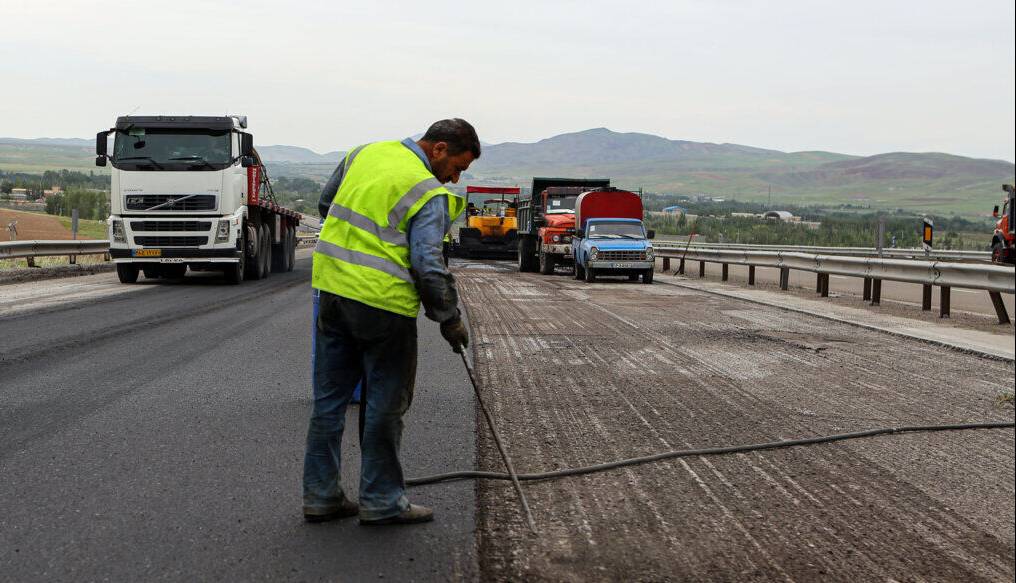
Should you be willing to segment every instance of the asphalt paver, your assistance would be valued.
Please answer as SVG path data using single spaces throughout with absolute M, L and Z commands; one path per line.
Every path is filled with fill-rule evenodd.
M 152 285 L 119 286 L 113 273 L 33 283 L 39 293 L 18 303 L 35 303 L 27 310 L 10 308 L 0 316 L 0 581 L 355 581 L 383 579 L 405 581 L 473 580 L 477 573 L 474 484 L 464 482 L 410 490 L 410 500 L 435 508 L 436 521 L 419 526 L 363 528 L 352 519 L 309 526 L 302 520 L 300 490 L 304 438 L 311 404 L 309 377 L 311 306 L 308 260 L 302 259 L 294 272 L 230 287 L 211 274 Z M 461 363 L 440 337 L 437 326 L 421 317 L 419 372 L 413 405 L 406 419 L 402 454 L 407 477 L 475 466 L 474 397 Z M 355 494 L 357 486 L 356 410 L 350 410 L 344 444 L 344 487 Z M 62 299 L 50 288 L 70 285 L 73 289 Z

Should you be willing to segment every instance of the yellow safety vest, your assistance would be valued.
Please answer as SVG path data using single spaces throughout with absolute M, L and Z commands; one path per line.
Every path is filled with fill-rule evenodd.
M 314 288 L 355 300 L 380 309 L 415 318 L 419 311 L 419 298 L 410 271 L 410 251 L 407 237 L 408 223 L 423 205 L 436 196 L 448 196 L 449 216 L 453 220 L 465 210 L 465 199 L 442 186 L 414 152 L 399 141 L 370 143 L 353 150 L 345 157 L 344 173 L 321 231 L 313 259 L 312 284 Z

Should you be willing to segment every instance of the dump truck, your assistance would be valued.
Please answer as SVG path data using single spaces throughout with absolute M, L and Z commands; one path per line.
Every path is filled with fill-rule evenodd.
M 581 193 L 598 188 L 610 186 L 610 178 L 556 178 L 534 177 L 530 195 L 520 199 L 518 211 L 518 267 L 521 272 L 539 271 L 544 274 L 552 274 L 558 265 L 570 265 L 572 261 L 572 249 L 571 240 L 575 230 L 575 201 Z
M 452 254 L 461 257 L 514 257 L 517 250 L 518 236 L 517 211 L 520 188 L 469 185 L 466 189 L 468 202 L 465 217 L 465 225 L 458 230 L 457 239 L 452 242 Z M 476 195 L 499 195 L 499 198 L 483 198 L 479 207 L 472 201 Z
M 221 270 L 229 283 L 266 278 L 272 272 L 292 271 L 295 263 L 296 230 L 302 215 L 278 205 L 275 198 L 267 170 L 253 145 L 253 135 L 247 131 L 247 116 L 120 116 L 111 129 L 96 133 L 96 166 L 111 165 L 111 213 L 107 223 L 111 256 L 121 283 L 136 283 L 141 272 L 149 279 L 183 277 L 188 271 Z
M 656 234 L 651 230 L 646 230 L 643 224 L 643 204 L 640 196 L 634 192 L 612 188 L 601 188 L 582 193 L 577 197 L 575 209 L 576 231 L 572 240 L 575 278 L 591 283 L 599 276 L 626 276 L 631 282 L 641 278 L 643 283 L 651 284 L 653 280 L 655 261 L 654 249 L 650 241 Z
M 1000 213 L 999 206 L 995 206 L 992 214 L 997 220 L 991 245 L 993 263 L 1016 264 L 1016 252 L 1014 252 L 1014 243 L 1016 243 L 1016 235 L 1014 235 L 1014 227 L 1016 227 L 1016 209 L 1014 209 L 1016 198 L 1013 185 L 1005 184 L 1002 191 L 1007 194 Z

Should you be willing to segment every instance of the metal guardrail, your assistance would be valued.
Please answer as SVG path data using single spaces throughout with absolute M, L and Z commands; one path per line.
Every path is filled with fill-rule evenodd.
M 36 257 L 51 256 L 61 256 L 66 255 L 71 257 L 79 255 L 96 254 L 105 254 L 109 252 L 109 240 L 26 240 L 23 241 L 0 242 L 0 259 L 28 258 L 30 261 Z
M 780 288 L 787 291 L 791 269 L 817 273 L 816 292 L 828 298 L 830 274 L 864 279 L 864 300 L 879 304 L 882 280 L 924 285 L 923 310 L 931 310 L 932 285 L 941 288 L 941 317 L 948 317 L 950 310 L 950 291 L 952 287 L 984 290 L 989 292 L 1000 323 L 1009 323 L 1009 318 L 1000 294 L 1016 294 L 1016 268 L 1002 265 L 987 265 L 941 261 L 930 261 L 761 250 L 720 248 L 714 246 L 694 245 L 686 249 L 682 247 L 656 247 L 658 256 L 662 258 L 664 271 L 670 270 L 670 259 L 680 259 L 678 273 L 685 273 L 685 261 L 700 261 L 699 275 L 704 276 L 706 263 L 718 263 L 722 265 L 722 280 L 728 280 L 728 264 L 745 265 L 749 267 L 748 285 L 754 285 L 756 267 L 772 267 L 780 270 Z
M 876 248 L 858 247 L 793 246 L 719 243 L 704 243 L 673 241 L 658 241 L 653 246 L 658 250 L 683 250 L 687 248 L 718 249 L 785 252 L 795 252 L 828 255 L 936 260 L 967 261 L 991 261 L 991 251 L 952 250 L 933 250 L 926 252 L 920 248 L 884 248 L 880 254 Z

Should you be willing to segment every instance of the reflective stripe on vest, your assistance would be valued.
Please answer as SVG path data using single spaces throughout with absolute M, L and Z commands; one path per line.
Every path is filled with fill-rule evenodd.
M 450 218 L 456 218 L 465 208 L 465 200 L 443 187 L 415 154 L 401 142 L 378 142 L 355 149 L 347 156 L 339 187 L 324 223 L 314 256 L 313 287 L 379 308 L 413 317 L 419 312 L 419 299 L 409 270 L 410 262 L 407 232 L 409 222 L 422 206 L 436 196 L 448 196 Z

